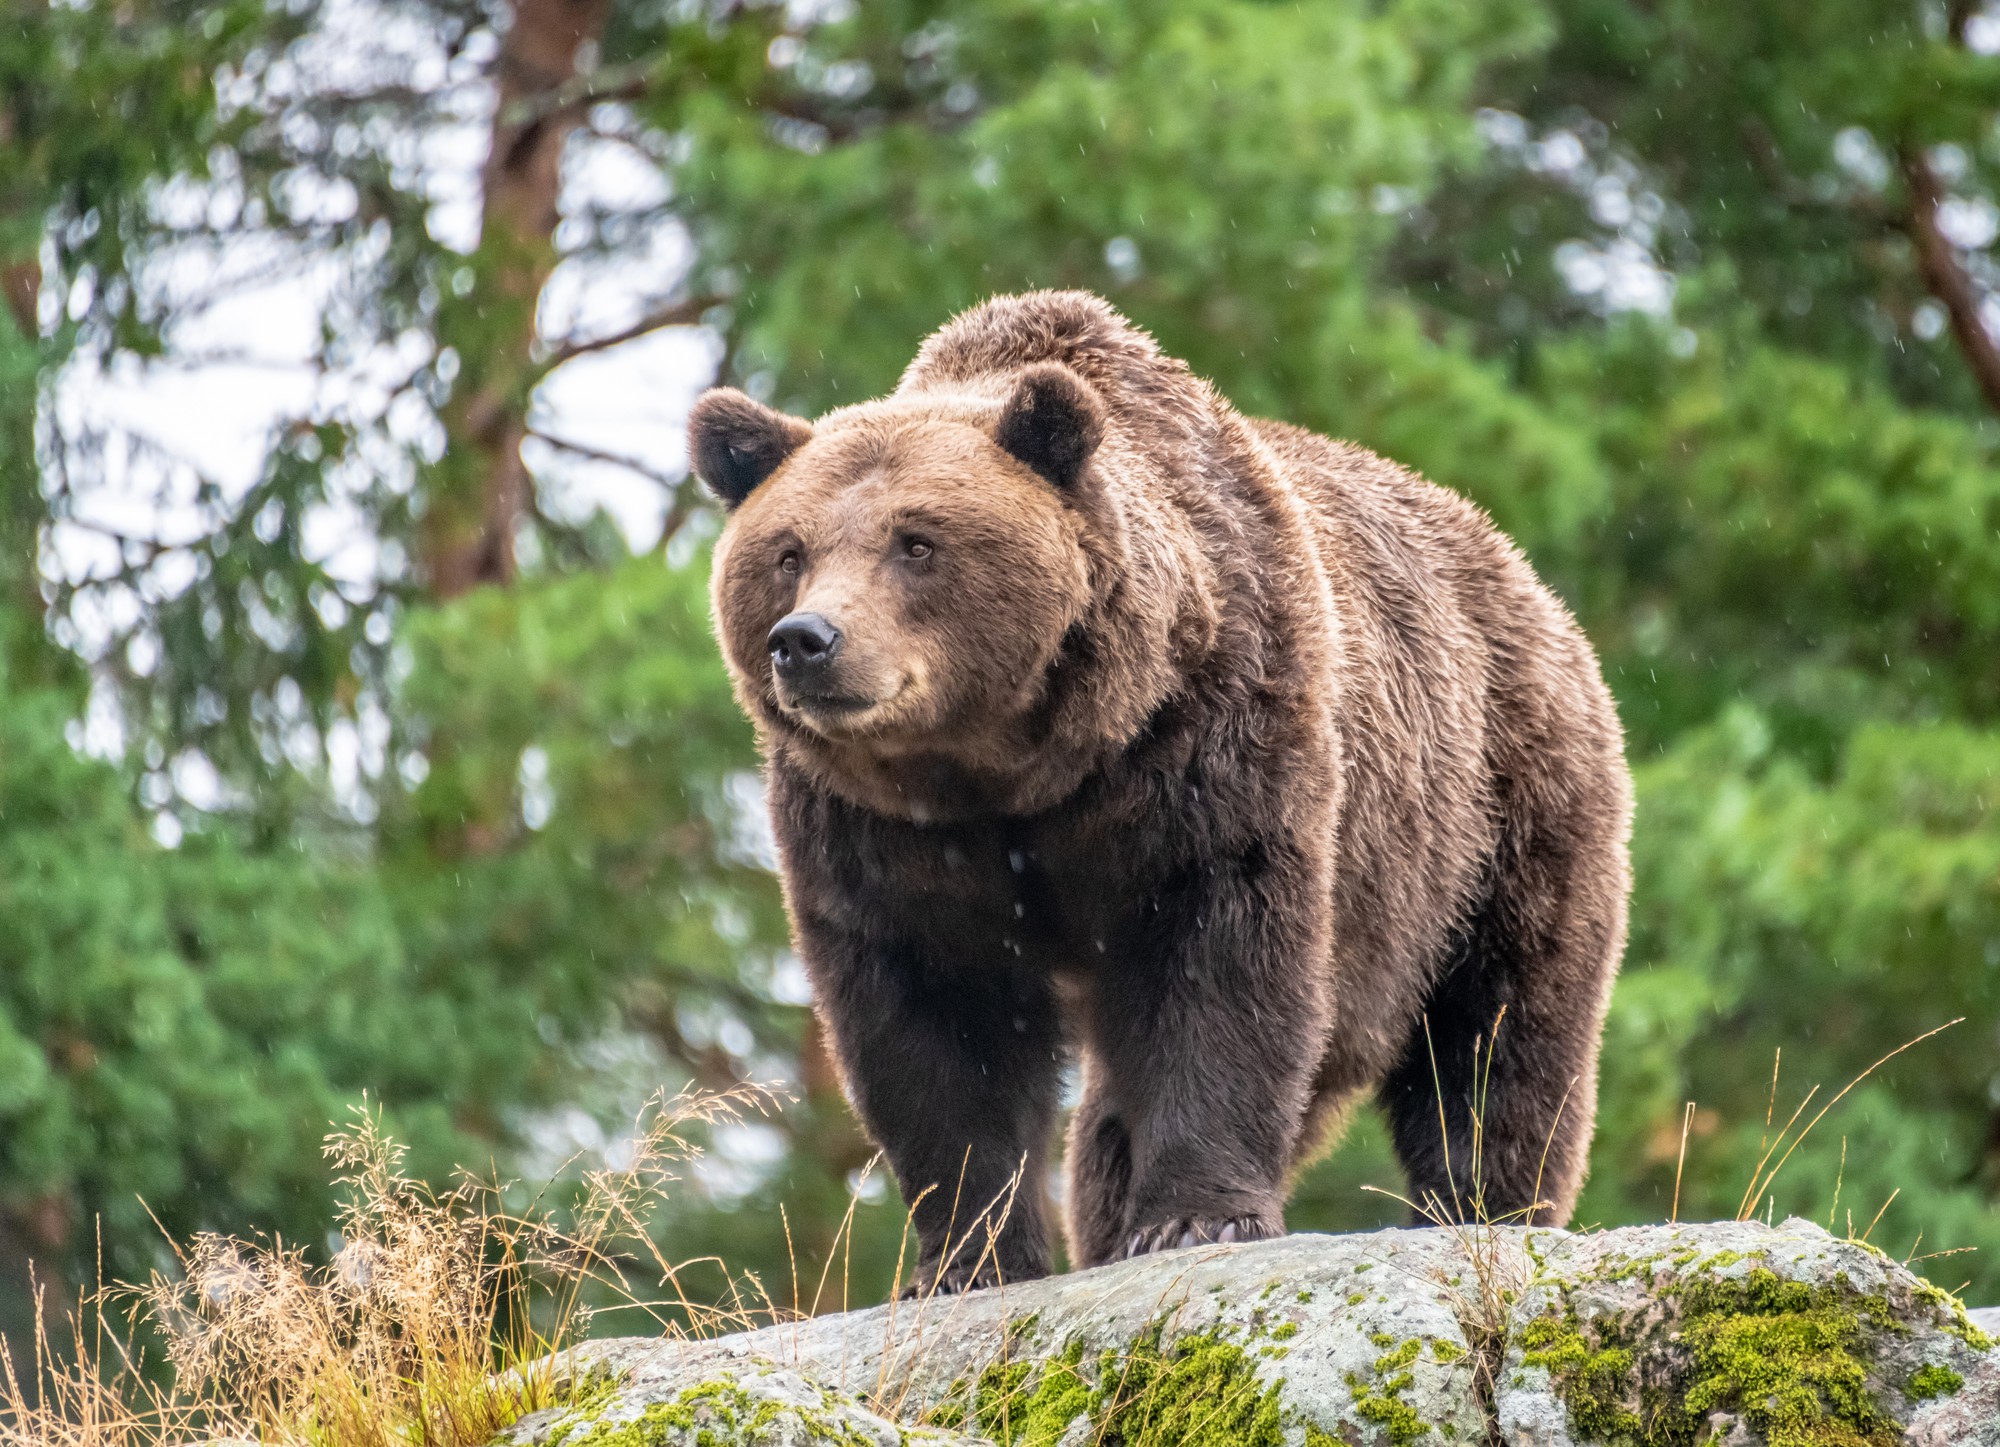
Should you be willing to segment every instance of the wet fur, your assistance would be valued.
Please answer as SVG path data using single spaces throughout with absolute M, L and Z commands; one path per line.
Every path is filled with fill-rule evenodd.
M 893 395 L 806 423 L 747 411 L 739 393 L 710 393 L 691 422 L 696 459 L 736 508 L 716 553 L 716 622 L 740 697 L 759 727 L 793 926 L 853 1104 L 914 1202 L 926 1277 L 953 1288 L 1049 1270 L 1046 1174 L 1064 1060 L 1080 1056 L 1084 1091 L 1067 1133 L 1067 1234 L 1076 1264 L 1198 1240 L 1278 1234 L 1288 1180 L 1348 1103 L 1373 1090 L 1387 1112 L 1413 1197 L 1452 1215 L 1567 1220 L 1586 1167 L 1601 1019 L 1625 934 L 1629 785 L 1615 713 L 1590 649 L 1566 611 L 1478 508 L 1371 453 L 1287 426 L 1248 420 L 1094 296 L 1046 293 L 998 299 L 956 318 L 926 343 Z M 909 681 L 855 736 L 828 736 L 788 711 L 775 691 L 762 639 L 808 587 L 854 636 L 856 676 Z M 920 505 L 954 543 L 946 570 L 867 560 L 896 532 L 882 512 Z M 768 561 L 801 528 L 822 556 L 865 560 L 790 584 Z M 981 1214 L 1011 1198 L 987 1262 Z M 1484 1091 L 1484 1152 L 1474 1176 L 1471 1112 Z

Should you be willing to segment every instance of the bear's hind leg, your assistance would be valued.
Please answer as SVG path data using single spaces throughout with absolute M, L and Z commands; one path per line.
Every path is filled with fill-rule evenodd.
M 1546 832 L 1525 847 L 1501 845 L 1492 890 L 1461 933 L 1398 1063 L 1378 1090 L 1420 1219 L 1561 1225 L 1570 1219 L 1585 1173 L 1595 1111 L 1600 1030 L 1624 937 L 1626 884 L 1622 820 L 1609 810 L 1599 838 Z

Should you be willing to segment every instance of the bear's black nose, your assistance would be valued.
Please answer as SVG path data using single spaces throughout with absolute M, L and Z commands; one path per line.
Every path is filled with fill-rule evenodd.
M 802 612 L 788 615 L 772 628 L 767 638 L 767 645 L 778 675 L 790 683 L 808 685 L 816 681 L 839 651 L 844 635 L 827 619 L 818 613 Z

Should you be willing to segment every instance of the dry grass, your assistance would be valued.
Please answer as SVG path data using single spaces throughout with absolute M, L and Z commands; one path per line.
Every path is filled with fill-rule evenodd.
M 1918 1036 L 1893 1049 L 1862 1071 L 1800 1126 L 1800 1122 L 1818 1094 L 1819 1086 L 1810 1088 L 1785 1124 L 1772 1136 L 1769 1131 L 1775 1112 L 1781 1054 L 1775 1056 L 1770 1101 L 1767 1107 L 1765 1138 L 1760 1147 L 1760 1157 L 1740 1201 L 1736 1220 L 1743 1221 L 1755 1219 L 1761 1204 L 1768 1216 L 1776 1207 L 1770 1190 L 1780 1172 L 1815 1127 L 1849 1094 L 1889 1061 L 1964 1021 L 1960 1016 Z
M 1454 1234 L 1468 1269 L 1459 1277 L 1446 1276 L 1429 1283 L 1442 1291 L 1464 1334 L 1471 1354 L 1475 1390 L 1488 1407 L 1495 1398 L 1512 1304 L 1528 1283 L 1521 1255 L 1498 1227 L 1525 1225 L 1547 1203 L 1540 1198 L 1540 1172 L 1531 1204 L 1496 1216 L 1487 1205 L 1484 1154 L 1491 1065 L 1507 1012 L 1504 1005 L 1495 1017 L 1491 1031 L 1474 1042 L 1474 1098 L 1469 1102 L 1472 1126 L 1469 1159 L 1453 1162 L 1443 1085 L 1432 1046 L 1431 1058 L 1450 1201 L 1432 1192 L 1417 1202 L 1376 1187 L 1363 1187 L 1401 1202 L 1417 1219 Z M 1541 1153 L 1543 1167 L 1568 1100 L 1568 1087 Z
M 694 1303 L 679 1286 L 687 1264 L 667 1261 L 646 1225 L 695 1150 L 688 1129 L 768 1108 L 773 1097 L 760 1087 L 659 1098 L 642 1115 L 629 1166 L 588 1173 L 569 1226 L 538 1204 L 522 1214 L 506 1211 L 497 1187 L 467 1179 L 439 1195 L 404 1175 L 402 1151 L 366 1110 L 328 1139 L 326 1152 L 343 1197 L 339 1250 L 322 1265 L 291 1244 L 205 1235 L 176 1250 L 178 1269 L 143 1284 L 114 1286 L 81 1296 L 61 1327 L 41 1321 L 33 1362 L 0 1361 L 0 1447 L 162 1447 L 194 1441 L 233 1439 L 291 1447 L 480 1447 L 517 1417 L 558 1401 L 570 1387 L 564 1357 L 589 1331 L 592 1288 L 658 1316 L 668 1307 L 698 1335 L 772 1318 L 767 1303 L 719 1311 Z M 153 1362 L 134 1343 L 151 1335 L 163 1343 Z M 119 1335 L 113 1321 L 132 1321 L 134 1335 Z

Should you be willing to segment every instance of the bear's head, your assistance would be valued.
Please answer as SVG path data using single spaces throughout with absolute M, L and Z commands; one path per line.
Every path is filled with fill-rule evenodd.
M 1107 428 L 1104 402 L 1082 375 L 1058 362 L 1038 362 L 983 390 L 897 394 L 807 423 L 724 387 L 705 394 L 689 419 L 694 468 L 729 511 L 713 564 L 717 631 L 740 698 L 772 742 L 838 792 L 870 807 L 915 818 L 937 818 L 1017 803 L 1014 783 L 1049 739 L 1051 676 L 1120 564 L 1120 520 L 1094 465 Z

